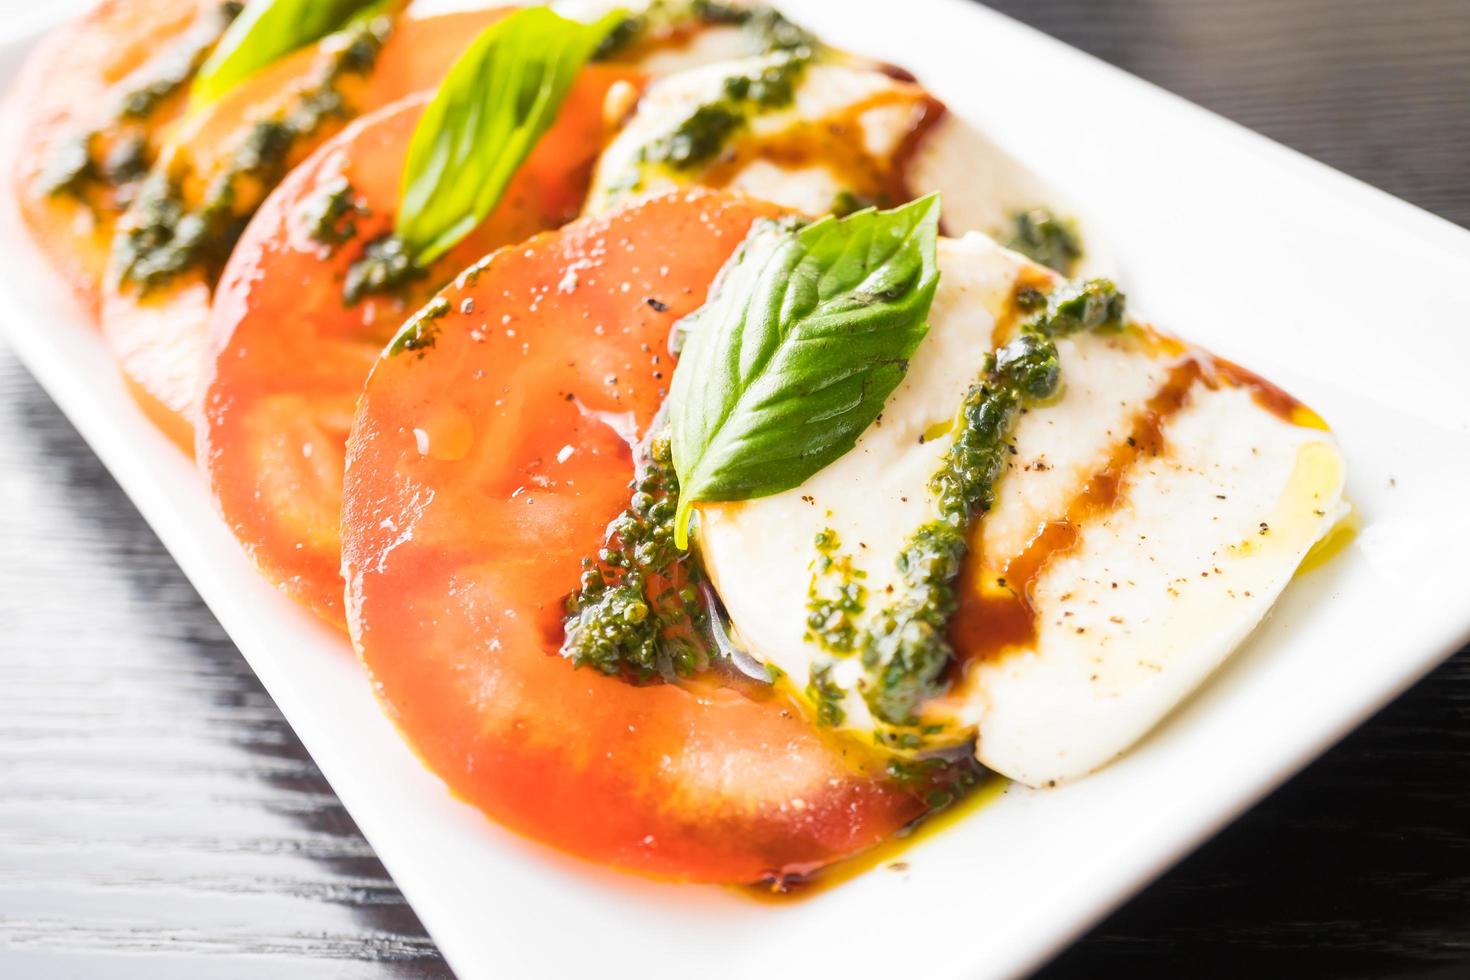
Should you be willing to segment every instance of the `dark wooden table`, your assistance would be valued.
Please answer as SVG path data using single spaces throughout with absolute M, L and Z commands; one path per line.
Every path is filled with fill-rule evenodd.
M 108 474 L 8 352 L 0 350 L 0 978 L 208 978 L 246 976 L 439 978 L 451 975 L 417 920 L 240 656 Z M 1041 974 L 1046 977 L 1145 976 L 1470 977 L 1470 655 L 1466 651 L 1100 926 Z M 1454 221 L 1470 226 L 1470 0 L 995 0 L 1000 9 Z

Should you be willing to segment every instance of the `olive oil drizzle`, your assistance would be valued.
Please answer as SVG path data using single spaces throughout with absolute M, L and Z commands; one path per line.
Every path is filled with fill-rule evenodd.
M 736 888 L 745 896 L 759 902 L 783 905 L 816 898 L 839 886 L 869 873 L 882 872 L 903 875 L 918 867 L 923 846 L 937 835 L 969 819 L 978 811 L 998 801 L 1011 784 L 1007 779 L 983 769 L 971 759 L 949 763 L 952 789 L 946 799 L 891 837 L 854 856 L 810 870 L 772 876 L 761 882 Z

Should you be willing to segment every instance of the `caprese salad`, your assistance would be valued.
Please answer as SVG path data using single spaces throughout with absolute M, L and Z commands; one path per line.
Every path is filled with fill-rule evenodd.
M 835 49 L 770 7 L 719 0 L 659 0 L 634 6 L 472 7 L 450 12 L 389 0 L 107 0 L 36 51 L 15 101 L 25 121 L 12 184 L 33 239 L 98 324 L 141 408 L 195 457 L 223 517 L 262 576 L 347 634 L 402 735 L 451 790 L 512 830 L 596 862 L 681 881 L 789 883 L 868 849 L 962 798 L 989 772 L 1037 788 L 1083 777 L 1124 753 L 1213 672 L 1262 620 L 1309 553 L 1345 518 L 1344 459 L 1324 421 L 1261 377 L 1136 319 L 1066 206 L 902 69 Z

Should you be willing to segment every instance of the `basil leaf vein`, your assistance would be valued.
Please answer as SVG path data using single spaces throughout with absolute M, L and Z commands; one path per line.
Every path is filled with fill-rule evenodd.
M 778 222 L 760 221 L 721 273 L 706 304 L 680 324 L 686 340 L 670 389 L 670 417 L 673 458 L 681 489 L 675 539 L 687 547 L 689 517 L 694 503 L 751 499 L 792 489 L 851 449 L 905 375 L 909 360 L 928 330 L 927 317 L 939 277 L 935 256 L 940 202 L 935 194 L 890 211 L 865 210 L 841 219 L 828 217 L 798 229 Z
M 408 149 L 395 230 L 418 265 L 427 265 L 463 239 L 494 209 L 512 177 L 557 114 L 578 73 L 608 33 L 627 16 L 623 11 L 613 11 L 591 25 L 564 18 L 545 7 L 524 8 L 487 27 L 450 69 L 416 127 Z
M 191 87 L 190 99 L 196 106 L 217 100 L 231 88 L 277 60 L 342 28 L 358 16 L 396 5 L 391 0 L 252 0 L 231 24 L 200 69 Z

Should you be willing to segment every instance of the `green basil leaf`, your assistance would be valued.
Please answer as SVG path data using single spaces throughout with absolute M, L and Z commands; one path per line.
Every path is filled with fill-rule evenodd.
M 284 56 L 339 30 L 359 15 L 395 5 L 384 0 L 252 0 L 225 32 L 194 80 L 190 94 L 191 102 L 200 105 L 216 100 L 234 86 Z
M 395 230 L 417 263 L 424 266 L 450 249 L 481 222 L 497 204 L 514 173 L 555 118 L 577 74 L 607 34 L 627 16 L 618 10 L 589 25 L 562 17 L 547 8 L 533 7 L 519 10 L 485 29 L 450 69 L 414 131 L 407 157 Z
M 671 384 L 670 417 L 673 457 L 681 492 L 675 539 L 685 548 L 690 508 L 698 501 L 727 501 L 766 496 L 795 487 L 851 449 L 905 375 L 908 361 L 928 330 L 927 317 L 939 277 L 935 258 L 940 201 L 936 194 L 890 211 L 864 210 L 842 219 L 828 217 L 799 229 L 769 221 L 759 223 L 721 273 L 706 304 L 680 324 L 687 338 Z

